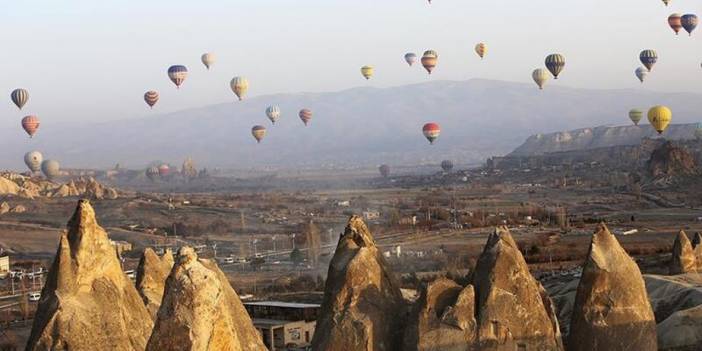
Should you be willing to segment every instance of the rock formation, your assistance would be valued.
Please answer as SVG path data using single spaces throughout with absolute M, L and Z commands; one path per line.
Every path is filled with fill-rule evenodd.
M 658 351 L 675 351 L 698 350 L 702 350 L 702 304 L 692 308 L 676 312 L 668 318 L 659 324 L 657 329 L 658 347 Z
M 574 305 L 568 344 L 568 351 L 610 351 L 614 350 L 655 351 L 657 346 L 656 333 L 656 323 L 639 268 L 631 257 L 627 254 L 604 224 L 600 224 L 594 234 L 578 288 Z
M 10 212 L 11 208 L 9 204 L 7 202 L 3 201 L 4 202 L 0 203 L 0 215 L 5 214 L 9 212 Z
M 676 237 L 673 247 L 672 260 L 669 269 L 669 274 L 673 275 L 678 274 L 697 272 L 697 264 L 693 248 L 685 232 L 681 230 Z
M 477 264 L 473 282 L 476 290 L 476 301 L 479 343 L 481 348 L 494 348 L 503 349 L 524 347 L 528 350 L 563 350 L 560 332 L 552 303 L 540 285 L 530 273 L 527 265 L 517 245 L 506 227 L 500 227 L 490 236 Z
M 695 256 L 696 266 L 696 271 L 702 273 L 702 244 L 702 234 L 699 233 L 701 232 L 696 232 L 694 237 L 692 241 L 693 251 Z
M 143 350 L 151 333 L 153 323 L 134 286 L 122 270 L 118 259 L 105 231 L 98 225 L 93 208 L 87 200 L 81 200 L 68 224 L 68 230 L 61 235 L 59 246 L 45 283 L 26 350 Z
M 174 263 L 172 252 L 168 249 L 160 259 L 151 248 L 145 248 L 137 269 L 136 283 L 136 287 L 146 306 L 153 319 L 155 318 L 163 298 L 165 283 Z
M 669 176 L 681 176 L 697 174 L 697 167 L 694 156 L 684 147 L 674 145 L 672 142 L 666 142 L 658 148 L 653 151 L 648 162 L 648 170 L 653 178 Z
M 344 234 L 340 237 L 336 250 L 329 267 L 322 306 L 312 343 L 312 349 L 316 351 L 387 351 L 400 349 L 402 324 L 405 313 L 403 300 L 399 286 L 374 242 L 372 235 L 360 217 L 354 216 L 349 219 Z
M 213 261 L 198 258 L 193 249 L 186 247 L 180 249 L 176 262 L 166 281 L 165 291 L 152 334 L 148 343 L 147 350 L 156 351 L 166 350 L 175 351 L 181 350 L 196 351 L 263 351 L 267 350 L 237 294 L 231 286 L 224 274 Z
M 15 173 L 9 172 L 2 172 L 0 175 L 0 195 L 13 195 L 31 199 L 38 197 L 80 197 L 92 199 L 116 199 L 119 194 L 115 189 L 103 185 L 91 177 L 80 177 L 63 184 L 58 184 L 36 177 L 29 177 Z

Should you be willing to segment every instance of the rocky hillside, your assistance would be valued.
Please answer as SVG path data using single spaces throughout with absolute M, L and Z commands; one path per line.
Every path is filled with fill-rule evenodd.
M 16 173 L 10 172 L 0 173 L 0 195 L 12 195 L 31 199 L 41 197 L 78 197 L 92 199 L 116 199 L 120 195 L 116 189 L 105 186 L 91 177 L 80 177 L 71 180 L 67 183 L 60 184 L 37 177 L 30 177 Z
M 698 174 L 698 166 L 695 157 L 691 151 L 683 147 L 674 144 L 670 142 L 666 142 L 652 152 L 647 165 L 650 174 L 653 178 L 676 176 L 688 176 Z

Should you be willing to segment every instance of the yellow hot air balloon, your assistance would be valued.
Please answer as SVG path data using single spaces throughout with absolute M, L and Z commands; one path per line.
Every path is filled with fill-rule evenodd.
M 649 122 L 658 133 L 658 134 L 662 134 L 664 132 L 671 121 L 672 117 L 672 111 L 666 106 L 659 105 L 651 108 L 648 112 L 648 118 Z
M 482 43 L 478 43 L 475 47 L 475 51 L 482 60 L 487 52 L 487 48 L 486 44 Z
M 544 86 L 551 76 L 547 70 L 543 68 L 538 68 L 533 71 L 532 76 L 532 77 L 535 82 L 539 87 L 539 89 L 543 89 Z
M 361 73 L 365 79 L 369 79 L 373 76 L 374 72 L 374 68 L 371 66 L 366 65 L 361 68 Z
M 246 94 L 248 90 L 249 84 L 247 79 L 243 77 L 235 77 L 231 80 L 230 85 L 232 91 L 236 94 L 240 101 L 243 100 L 243 99 Z

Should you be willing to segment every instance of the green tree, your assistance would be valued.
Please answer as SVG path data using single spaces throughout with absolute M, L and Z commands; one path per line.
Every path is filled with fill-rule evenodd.
M 290 259 L 295 265 L 299 265 L 303 260 L 304 258 L 301 252 L 298 248 L 294 248 L 290 254 Z

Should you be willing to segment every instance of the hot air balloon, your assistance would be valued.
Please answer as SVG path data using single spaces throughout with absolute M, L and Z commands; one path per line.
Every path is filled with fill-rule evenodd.
M 423 66 L 427 71 L 430 75 L 436 66 L 438 59 L 438 54 L 433 50 L 428 50 L 426 51 L 425 51 L 422 58 L 421 57 L 421 62 Z
M 155 181 L 159 176 L 159 168 L 155 166 L 148 168 L 145 172 L 146 176 L 152 181 Z
M 187 77 L 188 71 L 186 67 L 182 65 L 174 65 L 168 68 L 168 75 L 171 81 L 175 84 L 178 89 Z
M 51 180 L 60 175 L 60 166 L 58 162 L 59 161 L 51 160 L 46 160 L 41 163 L 41 170 L 45 177 Z
M 666 106 L 659 105 L 651 108 L 648 112 L 648 119 L 650 123 L 653 127 L 659 134 L 663 133 L 669 124 L 672 118 L 672 111 Z
M 39 127 L 40 123 L 39 119 L 35 116 L 33 115 L 29 115 L 24 117 L 21 121 L 22 128 L 26 131 L 30 138 L 35 134 Z
M 246 94 L 248 90 L 249 84 L 247 79 L 243 77 L 235 77 L 230 81 L 230 86 L 232 90 L 241 102 L 242 99 L 243 101 L 243 99 Z
M 640 54 L 640 60 L 642 63 L 647 69 L 650 72 L 657 61 L 659 59 L 655 50 L 646 49 L 648 50 L 643 50 Z
M 390 172 L 390 168 L 388 165 L 384 164 L 379 167 L 379 171 L 381 175 L 383 178 L 387 178 L 389 176 Z
M 543 89 L 544 86 L 551 76 L 547 70 L 542 68 L 538 68 L 538 69 L 533 70 L 532 77 L 535 82 L 539 87 L 539 89 Z
M 361 68 L 361 73 L 363 77 L 367 80 L 371 78 L 373 76 L 374 72 L 374 68 L 371 66 L 366 65 Z
M 686 14 L 681 17 L 681 24 L 684 29 L 688 32 L 690 36 L 697 26 L 698 24 L 698 18 L 696 15 L 692 14 Z
M 632 122 L 636 125 L 638 126 L 638 124 L 641 120 L 643 117 L 644 112 L 642 110 L 636 109 L 631 109 L 629 112 L 629 117 Z
M 170 167 L 166 164 L 161 164 L 158 168 L 158 170 L 159 176 L 163 177 L 167 176 L 170 172 Z
M 698 140 L 702 140 L 702 123 L 698 123 L 696 128 L 694 132 L 695 138 Z
M 152 91 L 147 91 L 144 95 L 144 99 L 147 105 L 148 105 L 152 108 L 158 102 L 159 98 L 159 93 L 155 91 L 151 90 Z
M 671 0 L 662 0 L 662 2 L 666 5 L 664 6 L 668 6 L 670 1 Z
M 26 103 L 28 101 L 29 95 L 28 91 L 25 89 L 20 88 L 13 90 L 11 94 L 11 99 L 16 106 L 21 110 L 22 108 Z
M 215 54 L 211 53 L 205 53 L 201 56 L 201 60 L 202 62 L 206 67 L 209 70 L 211 66 L 215 63 L 216 59 L 216 58 Z
M 303 122 L 306 127 L 312 118 L 312 112 L 310 109 L 304 108 L 299 111 L 299 116 L 300 118 Z
M 270 121 L 275 125 L 276 121 L 280 118 L 281 112 L 280 108 L 278 106 L 272 105 L 273 106 L 269 106 L 266 110 L 266 114 Z
M 635 72 L 636 77 L 641 81 L 639 82 L 643 83 L 649 73 L 648 69 L 644 67 L 638 67 L 635 71 Z
M 404 57 L 405 61 L 407 62 L 409 66 L 412 66 L 417 60 L 417 55 L 414 53 L 406 53 Z
M 668 18 L 668 23 L 671 28 L 675 33 L 677 35 L 682 28 L 681 19 L 681 15 L 677 13 L 673 13 L 675 14 L 671 14 Z
M 565 57 L 560 54 L 551 54 L 546 57 L 545 61 L 545 65 L 548 70 L 552 73 L 555 79 L 558 79 L 558 77 L 565 65 Z
M 487 52 L 487 48 L 486 44 L 482 43 L 478 43 L 475 47 L 475 51 L 482 60 Z
M 257 143 L 260 143 L 263 138 L 265 137 L 266 133 L 266 128 L 260 125 L 253 126 L 251 132 L 253 136 L 257 141 Z
M 43 159 L 43 155 L 38 151 L 30 151 L 32 152 L 27 152 L 24 156 L 24 161 L 27 166 L 30 170 L 31 172 L 35 173 L 40 171 L 41 170 L 41 166 Z
M 440 126 L 436 123 L 426 123 L 423 127 L 423 134 L 428 141 L 432 144 L 433 144 L 435 140 L 439 138 L 440 132 Z
M 441 168 L 442 168 L 444 172 L 450 173 L 454 166 L 453 162 L 450 160 L 445 160 L 441 162 Z

